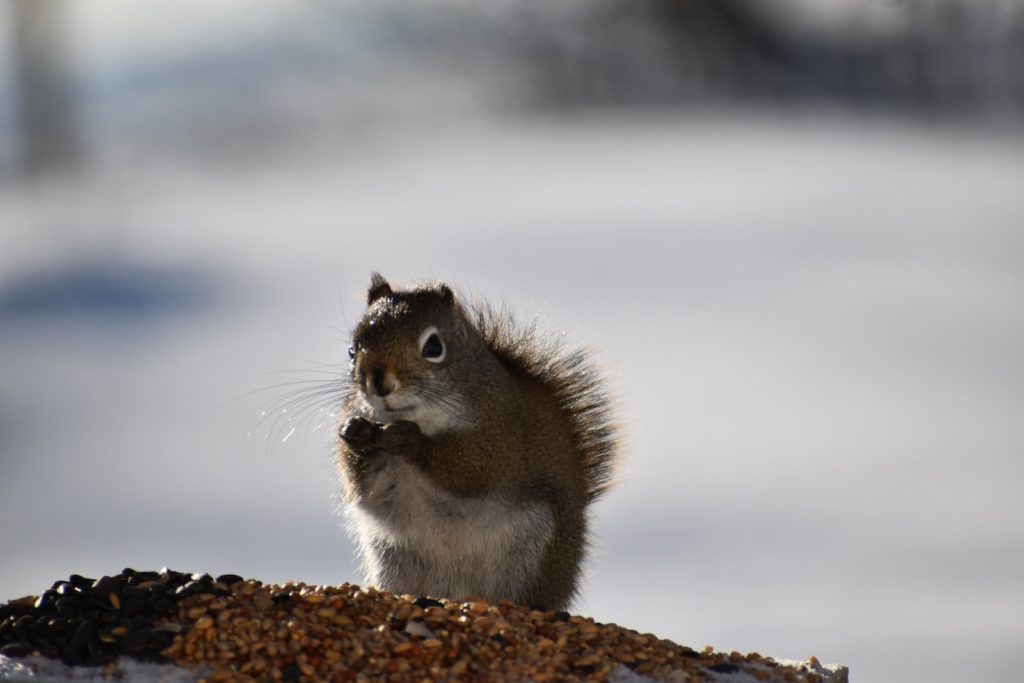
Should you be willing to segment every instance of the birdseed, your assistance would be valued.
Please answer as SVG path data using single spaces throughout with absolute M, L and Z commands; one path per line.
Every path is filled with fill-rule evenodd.
M 604 681 L 629 671 L 657 680 L 692 682 L 714 680 L 719 675 L 748 675 L 746 680 L 797 683 L 839 683 L 847 680 L 846 669 L 828 670 L 813 657 L 810 662 L 784 665 L 758 654 L 720 653 L 709 647 L 697 650 L 613 624 L 601 624 L 584 617 L 513 604 L 504 600 L 492 604 L 479 600 L 461 602 L 414 596 L 400 596 L 354 585 L 312 586 L 301 583 L 267 584 L 233 575 L 191 575 L 164 569 L 160 572 L 125 572 L 94 581 L 74 576 L 36 597 L 24 598 L 0 607 L 0 654 L 10 657 L 41 655 L 75 665 L 104 665 L 123 655 L 150 661 L 170 661 L 195 672 L 206 681 L 329 681 L 337 683 L 371 681 Z

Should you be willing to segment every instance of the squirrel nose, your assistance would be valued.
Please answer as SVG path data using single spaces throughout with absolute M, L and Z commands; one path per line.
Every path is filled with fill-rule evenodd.
M 388 382 L 385 373 L 385 368 L 381 366 L 372 368 L 370 381 L 371 387 L 374 393 L 381 397 L 385 397 L 391 393 L 394 389 L 393 383 Z

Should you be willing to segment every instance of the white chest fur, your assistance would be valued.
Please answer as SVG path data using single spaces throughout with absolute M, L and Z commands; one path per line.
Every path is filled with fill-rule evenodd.
M 458 498 L 438 488 L 413 464 L 401 457 L 382 456 L 381 467 L 367 478 L 364 497 L 348 508 L 348 516 L 360 543 L 364 566 L 370 582 L 380 588 L 394 592 L 457 598 L 473 595 L 493 600 L 503 597 L 514 599 L 525 595 L 536 578 L 536 572 L 552 535 L 554 523 L 552 510 L 544 504 L 515 502 L 495 496 L 484 498 Z

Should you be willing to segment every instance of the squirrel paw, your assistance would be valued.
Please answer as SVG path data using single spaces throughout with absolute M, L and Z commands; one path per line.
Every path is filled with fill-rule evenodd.
M 423 436 L 419 427 L 416 423 L 408 421 L 397 421 L 383 425 L 380 429 L 379 445 L 385 450 L 396 454 L 409 455 L 417 455 Z
M 363 453 L 368 449 L 376 444 L 380 427 L 362 417 L 351 417 L 339 428 L 339 435 L 352 450 L 359 453 Z
M 353 452 L 361 456 L 366 456 L 382 451 L 398 455 L 416 455 L 419 451 L 423 436 L 417 424 L 409 421 L 398 421 L 381 425 L 360 417 L 351 417 L 339 428 L 339 436 Z

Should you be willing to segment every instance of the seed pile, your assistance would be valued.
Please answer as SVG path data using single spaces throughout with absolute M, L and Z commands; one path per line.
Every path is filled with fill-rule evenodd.
M 74 664 L 102 664 L 122 655 L 158 661 L 170 661 L 196 671 L 210 681 L 383 681 L 463 680 L 600 681 L 627 669 L 652 678 L 684 682 L 713 680 L 716 674 L 747 674 L 754 681 L 814 683 L 845 680 L 845 669 L 837 677 L 814 665 L 784 666 L 757 654 L 716 653 L 710 647 L 699 651 L 612 624 L 601 624 L 579 616 L 516 605 L 509 602 L 455 602 L 396 595 L 351 585 L 318 587 L 297 583 L 270 585 L 232 575 L 218 576 L 126 571 L 118 576 L 91 581 L 78 577 L 59 583 L 30 604 L 23 599 L 0 608 L 0 653 L 15 657 L 35 653 Z

